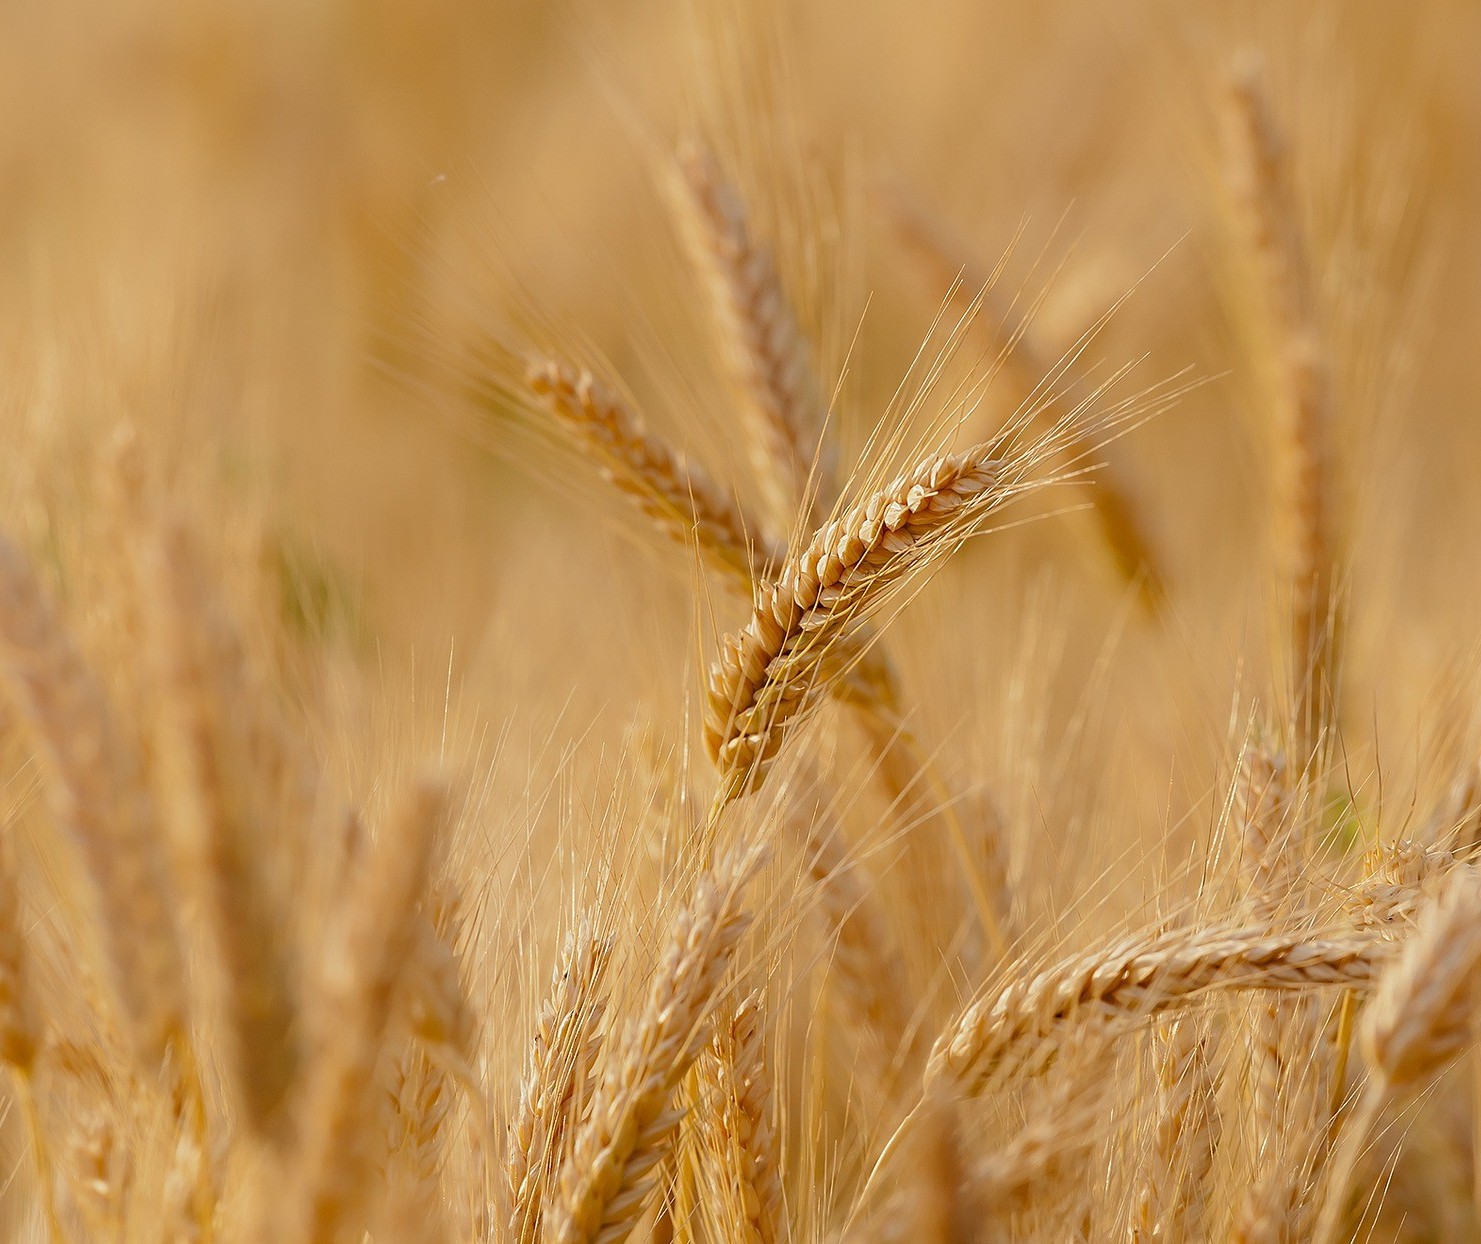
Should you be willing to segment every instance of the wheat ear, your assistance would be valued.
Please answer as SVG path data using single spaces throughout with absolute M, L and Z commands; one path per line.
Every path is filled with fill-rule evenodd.
M 1134 1204 L 1130 1244 L 1150 1244 L 1154 1241 L 1194 1238 L 1199 1231 L 1208 1177 L 1213 1165 L 1218 1131 L 1214 1084 L 1209 1070 L 1207 1045 L 1199 1017 L 1190 1015 L 1167 1025 L 1162 1031 L 1158 1063 L 1156 1118 L 1151 1147 Z
M 1236 68 L 1229 85 L 1227 115 L 1228 179 L 1244 218 L 1249 246 L 1262 273 L 1271 347 L 1277 351 L 1278 390 L 1275 405 L 1277 540 L 1284 590 L 1289 600 L 1288 630 L 1299 753 L 1305 758 L 1329 719 L 1329 703 L 1336 697 L 1336 620 L 1333 613 L 1334 562 L 1329 475 L 1329 383 L 1320 339 L 1311 274 L 1289 182 L 1284 139 L 1273 117 L 1258 63 L 1249 60 Z
M 1036 1046 L 1039 1054 L 1067 1025 L 1093 1023 L 1136 1024 L 1214 991 L 1271 989 L 1297 992 L 1333 985 L 1367 988 L 1389 948 L 1379 940 L 1356 935 L 1319 939 L 1273 934 L 1263 928 L 1214 927 L 1130 936 L 1100 950 L 1077 956 L 1038 972 L 1020 971 L 1006 986 L 970 1005 L 936 1042 L 928 1068 L 928 1077 L 951 1076 L 968 1091 L 981 1091 L 998 1066 Z
M 606 1007 L 604 983 L 611 950 L 610 940 L 596 936 L 590 925 L 584 922 L 568 935 L 546 998 L 541 1007 L 527 1059 L 518 1108 L 509 1127 L 505 1173 L 512 1211 L 508 1237 L 519 1244 L 532 1244 L 539 1239 L 544 1202 L 551 1188 L 567 1129 L 580 1119 L 581 1106 L 590 1096 L 590 1082 L 600 1044 L 599 1026 Z
M 707 1029 L 723 981 L 740 938 L 750 921 L 740 906 L 742 891 L 758 862 L 753 852 L 728 854 L 698 880 L 693 898 L 677 915 L 641 1012 L 608 1048 L 587 1119 L 577 1131 L 561 1172 L 559 1198 L 547 1213 L 546 1235 L 551 1244 L 619 1244 L 632 1232 L 656 1183 L 656 1169 L 671 1149 L 679 1116 L 672 1106 L 673 1094 L 707 1041 Z
M 260 1133 L 270 1134 L 297 1071 L 296 1002 L 284 934 L 285 914 L 276 908 L 261 870 L 262 833 L 280 810 L 263 799 L 267 775 L 258 771 L 252 724 L 256 692 L 240 637 L 182 526 L 174 524 L 158 544 L 141 591 L 164 684 L 159 750 L 171 765 L 174 804 L 183 851 L 208 924 L 223 990 L 228 1065 L 237 1104 L 246 1122 Z
M 719 804 L 753 791 L 761 784 L 787 733 L 827 688 L 826 667 L 829 653 L 850 626 L 929 554 L 965 533 L 972 523 L 1000 505 L 1011 491 L 991 446 L 979 445 L 960 455 L 933 455 L 819 530 L 805 548 L 787 561 L 776 581 L 758 585 L 752 619 L 741 632 L 727 636 L 708 680 L 703 741 L 720 774 Z
M 31 730 L 45 776 L 47 793 L 55 820 L 77 849 L 87 877 L 115 991 L 139 1051 L 154 1068 L 167 1045 L 183 1043 L 186 1013 L 184 971 L 156 826 L 136 755 L 118 730 L 101 686 L 78 652 L 22 553 L 9 541 L 0 536 L 0 674 L 9 697 Z
M 1451 871 L 1457 868 L 1472 870 L 1473 866 L 1459 862 L 1454 852 L 1409 839 L 1374 846 L 1364 855 L 1365 875 L 1347 896 L 1346 910 L 1356 928 L 1387 938 L 1407 938 L 1419 916 L 1443 888 Z
M 741 1244 L 777 1244 L 788 1237 L 778 1138 L 773 1120 L 773 1090 L 765 1052 L 759 995 L 753 994 L 717 1022 L 710 1046 L 696 1064 L 701 1111 L 696 1125 L 702 1136 L 696 1152 L 708 1190 L 707 1198 L 723 1238 Z
M 712 151 L 693 138 L 681 146 L 676 163 L 673 196 L 692 257 L 707 286 L 714 324 L 744 400 L 754 467 L 766 499 L 768 515 L 780 531 L 809 516 L 808 478 L 818 449 L 823 423 L 823 409 L 808 346 L 784 293 L 770 252 L 754 237 L 740 193 L 725 178 Z
M 1323 1063 L 1292 1059 L 1292 1051 L 1311 1051 L 1317 1060 L 1326 1053 L 1324 1013 L 1312 999 L 1299 999 L 1295 1006 L 1282 1006 L 1272 997 L 1260 997 L 1250 1003 L 1250 1119 L 1256 1142 L 1256 1165 L 1235 1214 L 1235 1236 L 1252 1241 L 1263 1239 L 1274 1224 L 1286 1221 L 1299 1198 L 1302 1163 L 1289 1160 L 1289 1151 L 1308 1134 L 1317 1113 Z M 1249 918 L 1263 927 L 1272 928 L 1298 899 L 1298 888 L 1306 846 L 1294 832 L 1296 821 L 1291 815 L 1295 795 L 1287 763 L 1268 728 L 1260 728 L 1242 751 L 1233 794 L 1234 831 L 1241 845 L 1240 870 Z
M 414 788 L 361 865 L 344 912 L 345 923 L 324 967 L 320 1042 L 305 1087 L 293 1192 L 285 1238 L 305 1244 L 329 1244 L 359 1235 L 366 1206 L 366 1135 L 375 1111 L 374 1079 L 405 966 L 416 951 L 417 905 L 423 896 L 436 844 L 447 816 L 447 797 L 441 786 L 425 781 Z
M 1477 974 L 1481 969 L 1481 879 L 1468 869 L 1453 872 L 1441 897 L 1427 910 L 1398 958 L 1384 971 L 1362 1021 L 1359 1042 L 1370 1078 L 1358 1107 L 1344 1129 L 1331 1166 L 1315 1236 L 1317 1244 L 1332 1244 L 1343 1221 L 1351 1179 L 1381 1112 L 1399 1093 L 1413 1089 L 1454 1060 L 1473 1041 Z
M 526 373 L 526 384 L 563 426 L 595 454 L 608 481 L 674 540 L 697 545 L 710 563 L 736 579 L 748 591 L 755 562 L 780 561 L 780 554 L 761 543 L 760 529 L 698 464 L 673 450 L 651 431 L 621 396 L 587 372 L 560 361 L 548 360 L 532 364 Z

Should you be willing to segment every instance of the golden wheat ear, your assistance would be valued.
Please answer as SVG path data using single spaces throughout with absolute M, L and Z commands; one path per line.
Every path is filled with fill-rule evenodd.
M 158 825 L 133 743 L 119 728 L 99 680 L 85 662 L 23 554 L 8 540 L 0 536 L 0 683 L 35 745 L 54 822 L 75 849 L 89 888 L 92 908 L 118 1004 L 149 1076 L 156 1075 L 167 1048 L 184 1049 L 188 1014 L 184 968 Z
M 285 1138 L 280 1109 L 299 1075 L 298 1008 L 287 912 L 281 909 L 264 876 L 262 849 L 283 809 L 274 796 L 278 768 L 259 743 L 278 723 L 263 720 L 262 686 L 251 674 L 241 638 L 183 524 L 167 523 L 161 536 L 139 532 L 140 594 L 162 683 L 157 748 L 167 775 L 162 793 L 169 796 L 186 882 L 198 897 L 223 1003 L 226 1062 L 235 1103 L 248 1127 L 277 1141 Z
M 1088 1024 L 1133 1028 L 1154 1016 L 1179 1008 L 1212 991 L 1272 990 L 1299 993 L 1333 985 L 1370 988 L 1382 963 L 1392 956 L 1390 945 L 1362 935 L 1325 938 L 1277 934 L 1258 928 L 1220 928 L 1215 926 L 1136 935 L 1034 973 L 1020 972 L 999 990 L 974 1002 L 936 1042 L 928 1069 L 928 1078 L 951 1077 L 970 1093 L 984 1090 L 997 1072 L 1030 1056 L 1045 1061 L 1066 1031 Z
M 832 482 L 818 479 L 825 410 L 809 347 L 784 292 L 770 251 L 755 238 L 740 192 L 725 178 L 715 154 L 695 136 L 681 143 L 670 180 L 671 198 L 694 263 L 705 284 L 716 334 L 735 379 L 749 428 L 754 469 L 766 500 L 766 514 L 778 530 L 789 531 L 800 521 L 809 526 L 817 484 L 822 482 L 826 500 L 831 500 Z
M 663 532 L 684 545 L 695 544 L 707 562 L 748 592 L 756 565 L 777 564 L 781 554 L 767 543 L 760 527 L 713 481 L 700 464 L 684 457 L 661 440 L 618 393 L 588 372 L 561 361 L 546 360 L 530 364 L 526 374 L 526 386 L 573 437 L 593 454 L 607 479 Z
M 327 950 L 316 1007 L 317 1047 L 307 1072 L 291 1186 L 278 1238 L 303 1244 L 326 1244 L 358 1236 L 371 1209 L 368 1136 L 378 1101 L 375 1076 L 407 966 L 416 949 L 418 904 L 424 896 L 434 854 L 450 813 L 447 790 L 438 782 L 422 781 L 407 794 L 362 862 L 347 896 L 340 929 Z
M 1382 1112 L 1402 1094 L 1414 1092 L 1475 1042 L 1477 979 L 1481 971 L 1481 879 L 1470 867 L 1453 870 L 1441 896 L 1426 909 L 1412 938 L 1384 972 L 1360 1025 L 1359 1044 L 1369 1076 L 1361 1100 L 1344 1126 L 1329 1171 L 1314 1239 L 1320 1244 L 1332 1244 L 1343 1230 L 1349 1210 L 1348 1197 L 1355 1173 Z
M 1312 272 L 1290 182 L 1286 139 L 1276 123 L 1258 58 L 1244 57 L 1229 75 L 1224 107 L 1227 181 L 1245 227 L 1245 244 L 1261 278 L 1262 338 L 1273 355 L 1268 368 L 1275 386 L 1271 409 L 1277 564 L 1286 611 L 1287 656 L 1292 680 L 1292 716 L 1298 727 L 1295 749 L 1303 764 L 1333 720 L 1338 690 L 1339 624 L 1332 508 L 1331 403 L 1328 363 L 1322 343 Z
M 754 850 L 737 850 L 721 857 L 712 870 L 700 876 L 690 903 L 677 914 L 642 1008 L 607 1049 L 587 1118 L 575 1133 L 561 1171 L 558 1199 L 547 1210 L 546 1236 L 554 1244 L 620 1244 L 635 1229 L 658 1182 L 658 1167 L 671 1151 L 680 1114 L 673 1106 L 674 1094 L 705 1045 L 723 981 L 750 919 L 742 907 L 743 891 L 761 862 Z
M 758 789 L 789 731 L 828 686 L 822 676 L 827 655 L 856 619 L 863 615 L 931 551 L 1006 499 L 999 463 L 991 447 L 981 445 L 960 456 L 932 456 L 818 531 L 806 547 L 787 561 L 776 581 L 758 587 L 752 619 L 740 633 L 727 636 L 709 678 L 704 726 L 705 746 L 720 773 L 720 803 Z
M 511 1212 L 508 1237 L 517 1244 L 535 1244 L 540 1239 L 545 1205 L 557 1193 L 556 1178 L 568 1133 L 580 1121 L 591 1098 L 596 1063 L 601 1047 L 601 1023 L 607 1008 L 606 977 L 612 949 L 611 938 L 598 936 L 589 923 L 583 922 L 568 935 L 536 1022 L 521 1083 L 518 1106 L 507 1130 L 505 1175 Z
M 781 1157 L 774 1117 L 774 1093 L 766 1051 L 766 1032 L 759 993 L 753 993 L 732 1009 L 717 1016 L 710 1045 L 696 1063 L 698 1113 L 690 1125 L 697 1137 L 694 1147 L 709 1218 L 721 1238 L 760 1244 L 781 1244 L 790 1237 L 781 1177 Z

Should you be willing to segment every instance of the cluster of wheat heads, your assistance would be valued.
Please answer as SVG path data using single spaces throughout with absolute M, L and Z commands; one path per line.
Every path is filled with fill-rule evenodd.
M 1064 494 L 1121 578 L 1130 626 L 1166 636 L 1178 594 L 1115 434 L 1170 397 L 1165 389 L 1127 399 L 1042 343 L 921 210 L 892 201 L 888 217 L 961 315 L 910 405 L 926 429 L 886 426 L 856 466 L 781 262 L 716 150 L 687 138 L 662 178 L 725 371 L 748 476 L 735 491 L 722 465 L 668 442 L 610 370 L 543 348 L 500 356 L 468 386 L 484 405 L 548 425 L 697 570 L 698 610 L 731 619 L 662 745 L 632 741 L 620 794 L 595 814 L 561 790 L 493 800 L 479 771 L 423 775 L 399 747 L 366 744 L 354 763 L 374 780 L 347 781 L 323 736 L 343 724 L 311 701 L 217 567 L 207 517 L 174 508 L 132 443 L 94 464 L 126 557 L 99 579 L 43 540 L 0 542 L 0 722 L 15 783 L 0 860 L 0 1048 L 13 1100 L 11 1227 L 47 1240 L 688 1242 L 930 1240 L 1337 1240 L 1376 1230 L 1403 1162 L 1432 1175 L 1455 1239 L 1474 1227 L 1471 1178 L 1449 1117 L 1416 1119 L 1428 1090 L 1471 1054 L 1481 942 L 1477 771 L 1470 765 L 1403 835 L 1355 846 L 1342 801 L 1344 563 L 1331 484 L 1329 350 L 1278 125 L 1255 70 L 1242 65 L 1227 84 L 1227 185 L 1251 282 L 1245 307 L 1268 340 L 1270 474 L 1277 508 L 1272 573 L 1284 666 L 1235 728 L 1228 778 L 1207 794 L 1211 842 L 1194 899 L 1162 902 L 1151 918 L 1053 927 L 1021 886 L 1026 854 L 1049 849 L 1009 795 L 942 762 L 892 629 L 902 605 L 1014 502 Z M 545 798 L 598 826 L 556 849 L 512 828 Z M 968 434 L 986 383 L 1017 385 L 1020 413 L 984 437 Z M 511 885 L 476 855 L 513 840 L 526 851 Z M 976 351 L 987 367 L 959 380 L 951 358 Z

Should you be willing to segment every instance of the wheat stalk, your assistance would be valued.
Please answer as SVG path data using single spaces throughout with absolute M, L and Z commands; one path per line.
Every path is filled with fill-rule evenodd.
M 1053 1039 L 1068 1025 L 1093 1023 L 1136 1024 L 1215 991 L 1264 989 L 1301 992 L 1332 985 L 1367 988 L 1388 948 L 1376 939 L 1352 935 L 1324 939 L 1274 934 L 1263 928 L 1209 927 L 1130 936 L 1096 951 L 1078 955 L 1034 974 L 1023 972 L 967 1008 L 936 1042 L 928 1068 L 928 1077 L 950 1076 L 968 1091 L 980 1091 L 996 1069 L 1014 1055 Z

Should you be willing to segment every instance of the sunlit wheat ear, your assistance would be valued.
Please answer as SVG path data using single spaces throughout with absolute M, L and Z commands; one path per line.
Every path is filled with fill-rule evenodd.
M 440 785 L 424 781 L 406 797 L 360 865 L 343 913 L 343 924 L 324 964 L 317 1016 L 317 1041 L 302 1097 L 298 1149 L 292 1165 L 294 1184 L 288 1195 L 286 1221 L 277 1238 L 313 1244 L 360 1238 L 369 1206 L 367 1139 L 378 1109 L 376 1074 L 404 971 L 415 952 L 418 904 L 424 894 L 435 848 L 447 817 L 448 797 Z
M 928 1077 L 952 1077 L 968 1091 L 981 1091 L 998 1069 L 1016 1057 L 1046 1058 L 1059 1038 L 1079 1024 L 1133 1026 L 1217 990 L 1277 990 L 1297 993 L 1334 985 L 1367 988 L 1392 948 L 1380 940 L 1362 936 L 1319 938 L 1273 934 L 1263 928 L 1223 928 L 1212 926 L 1133 936 L 1038 971 L 1020 970 L 1007 984 L 971 1005 L 939 1038 L 931 1054 Z
M 723 856 L 712 872 L 701 875 L 689 904 L 678 912 L 640 1012 L 626 1022 L 619 1036 L 608 1044 L 588 1117 L 576 1131 L 562 1169 L 558 1199 L 546 1209 L 546 1235 L 549 1244 L 618 1244 L 633 1231 L 657 1182 L 657 1168 L 671 1150 L 679 1115 L 673 1104 L 674 1093 L 705 1044 L 722 983 L 749 919 L 741 905 L 743 889 L 760 862 L 752 850 Z
M 1305 759 L 1329 722 L 1338 689 L 1335 563 L 1330 476 L 1330 387 L 1317 316 L 1314 281 L 1290 186 L 1285 139 L 1273 117 L 1258 61 L 1246 59 L 1231 74 L 1226 102 L 1227 178 L 1245 223 L 1248 244 L 1263 279 L 1268 348 L 1274 352 L 1272 372 L 1275 385 L 1273 416 L 1277 555 L 1288 612 L 1287 625 L 1298 755 Z
M 76 850 L 86 876 L 98 931 L 116 995 L 137 1047 L 152 1075 L 167 1045 L 184 1039 L 186 1019 L 184 971 L 156 823 L 137 755 L 115 721 L 99 682 L 81 657 L 22 553 L 0 536 L 0 676 L 6 696 L 28 728 L 42 769 L 53 818 Z
M 788 1238 L 786 1209 L 781 1180 L 781 1158 L 774 1116 L 774 1092 L 766 1056 L 765 1035 L 759 995 L 751 995 L 737 1007 L 717 1018 L 711 1043 L 697 1063 L 699 1113 L 693 1125 L 699 1135 L 696 1154 L 705 1188 L 705 1199 L 722 1238 L 742 1244 L 776 1244 Z
M 1454 852 L 1407 839 L 1372 847 L 1364 856 L 1364 876 L 1346 896 L 1346 907 L 1355 927 L 1387 938 L 1404 939 L 1410 934 L 1417 919 L 1444 888 L 1452 869 L 1473 867 L 1459 862 Z
M 1047 424 L 1062 419 L 1073 399 L 1064 395 L 1083 382 L 1075 358 L 1056 359 L 1043 347 L 1023 311 L 1004 302 L 993 287 L 993 276 L 977 266 L 964 244 L 899 188 L 880 191 L 878 199 L 910 254 L 928 272 L 936 289 L 950 291 L 956 311 L 970 317 L 969 326 L 983 338 L 1001 360 L 1008 379 L 1016 386 L 1018 401 L 1033 407 L 1036 417 Z M 1103 463 L 1085 486 L 1104 550 L 1124 582 L 1136 585 L 1143 604 L 1156 611 L 1166 601 L 1166 575 L 1123 465 L 1083 434 L 1071 438 L 1065 449 L 1072 461 Z
M 259 770 L 252 723 L 263 690 L 250 675 L 242 641 L 183 526 L 170 524 L 161 538 L 140 551 L 141 593 L 163 689 L 158 744 L 182 857 L 208 927 L 224 1006 L 227 1067 L 241 1117 L 256 1131 L 281 1138 L 279 1111 L 298 1073 L 297 1004 L 287 941 L 288 917 L 276 904 L 263 874 L 262 848 L 283 808 L 272 796 L 278 774 Z
M 754 469 L 766 499 L 768 516 L 777 530 L 787 531 L 811 514 L 808 484 L 824 422 L 824 406 L 808 346 L 780 284 L 772 255 L 753 234 L 740 194 L 725 178 L 713 153 L 696 139 L 687 140 L 678 152 L 671 190 L 688 246 L 706 285 L 717 334 L 737 381 L 746 414 Z M 831 485 L 824 484 L 824 500 L 831 500 Z
M 685 545 L 695 544 L 709 563 L 737 581 L 743 590 L 749 591 L 754 566 L 772 563 L 781 555 L 766 544 L 761 530 L 699 465 L 673 450 L 649 429 L 620 395 L 588 373 L 563 362 L 543 361 L 531 365 L 525 378 L 528 387 L 572 435 L 594 455 L 607 479 L 666 534 Z
M 752 619 L 741 632 L 727 636 L 708 680 L 703 741 L 721 777 L 717 805 L 758 789 L 789 732 L 828 689 L 827 661 L 840 639 L 914 569 L 962 540 L 975 523 L 1010 498 L 1027 462 L 1000 462 L 992 445 L 978 445 L 960 455 L 937 455 L 926 459 L 819 530 L 800 552 L 788 560 L 776 580 L 758 585 Z
M 389 1237 L 410 1244 L 438 1244 L 449 1236 L 441 1184 L 443 1152 L 448 1143 L 453 1090 L 448 1075 L 423 1052 L 408 1049 L 392 1061 L 382 1104 L 385 1118 L 386 1202 L 380 1219 Z
M 512 1213 L 508 1237 L 519 1244 L 530 1244 L 540 1238 L 543 1211 L 547 1198 L 555 1193 L 555 1179 L 568 1130 L 579 1122 L 584 1105 L 589 1101 L 601 1039 L 600 1025 L 607 1005 L 605 980 L 611 953 L 611 940 L 597 935 L 585 921 L 568 935 L 548 992 L 540 1008 L 520 1087 L 519 1103 L 508 1130 L 505 1172 Z
M 1133 1204 L 1131 1244 L 1149 1244 L 1153 1241 L 1197 1238 L 1208 1193 L 1207 1183 L 1213 1166 L 1219 1133 L 1215 1085 L 1209 1067 L 1210 1054 L 1202 1020 L 1196 1015 L 1188 1015 L 1161 1028 L 1158 1054 L 1155 1116 L 1150 1145 Z
M 1453 871 L 1441 897 L 1424 912 L 1412 937 L 1382 975 L 1361 1023 L 1359 1043 L 1368 1072 L 1368 1082 L 1358 1107 L 1344 1127 L 1330 1171 L 1315 1239 L 1321 1244 L 1332 1244 L 1344 1224 L 1351 1181 L 1382 1110 L 1404 1093 L 1415 1091 L 1474 1043 L 1478 975 L 1481 971 L 1481 879 L 1469 869 Z
M 1249 1115 L 1255 1146 L 1255 1166 L 1236 1213 L 1235 1229 L 1256 1240 L 1272 1217 L 1271 1206 L 1288 1206 L 1294 1194 L 1290 1181 L 1300 1175 L 1300 1165 L 1285 1151 L 1296 1141 L 1285 1129 L 1289 1118 L 1301 1112 L 1294 1104 L 1299 1100 L 1314 1106 L 1315 1057 L 1323 1045 L 1325 1009 L 1301 999 L 1291 1006 L 1273 995 L 1251 999 L 1248 1012 L 1250 1059 Z M 1233 832 L 1240 846 L 1239 871 L 1248 917 L 1260 927 L 1273 928 L 1291 919 L 1309 846 L 1298 836 L 1302 826 L 1295 809 L 1295 781 L 1268 728 L 1259 728 L 1241 751 L 1232 797 Z

